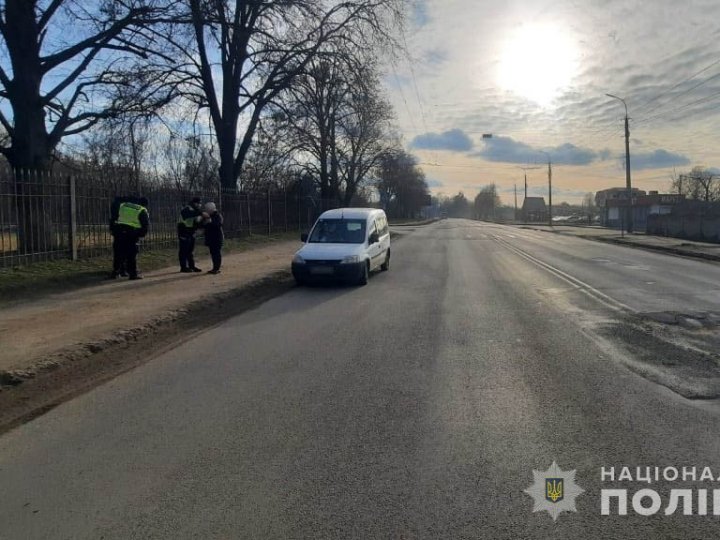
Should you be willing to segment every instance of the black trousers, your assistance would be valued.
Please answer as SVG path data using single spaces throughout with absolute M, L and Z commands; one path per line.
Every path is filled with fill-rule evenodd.
M 220 269 L 222 262 L 222 244 L 208 244 L 207 246 L 209 250 L 212 261 L 213 266 L 212 270 L 216 271 Z
M 131 278 L 138 275 L 137 266 L 137 256 L 139 252 L 138 243 L 139 238 L 137 234 L 129 233 L 120 233 L 116 235 L 113 245 L 114 251 L 114 265 L 113 272 L 119 274 L 123 266 Z
M 181 270 L 195 267 L 195 263 L 193 254 L 195 245 L 195 239 L 194 235 L 187 236 L 179 235 L 178 238 L 179 251 L 178 252 L 179 262 Z
M 113 273 L 117 275 L 121 274 L 126 273 L 125 263 L 125 259 L 123 251 L 122 242 L 118 238 L 118 234 L 113 234 L 113 241 L 112 245 L 113 253 Z

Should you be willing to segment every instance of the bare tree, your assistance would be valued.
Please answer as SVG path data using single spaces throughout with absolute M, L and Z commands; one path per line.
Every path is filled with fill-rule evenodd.
M 376 173 L 376 188 L 380 195 L 381 203 L 391 217 L 406 218 L 415 217 L 422 207 L 431 204 L 430 196 L 424 173 L 419 167 L 415 158 L 400 147 L 385 151 L 380 158 Z
M 10 104 L 11 117 L 0 111 L 0 122 L 8 134 L 10 144 L 0 149 L 14 167 L 41 169 L 49 167 L 52 154 L 63 137 L 83 132 L 102 120 L 133 111 L 144 114 L 158 104 L 167 102 L 171 94 L 161 91 L 153 71 L 128 70 L 130 61 L 158 53 L 152 50 L 153 38 L 147 27 L 165 13 L 168 3 L 157 0 L 122 0 L 87 2 L 72 0 L 4 0 L 0 5 L 0 33 L 9 63 L 0 63 L 0 97 Z
M 110 120 L 83 133 L 83 151 L 78 157 L 83 161 L 86 169 L 94 173 L 100 182 L 106 183 L 110 181 L 119 182 L 125 190 L 132 186 L 135 191 L 139 191 L 139 187 L 144 179 L 144 164 L 148 155 L 151 136 L 151 128 L 149 120 L 145 118 L 136 118 L 126 119 L 122 118 Z
M 695 166 L 688 174 L 681 174 L 672 179 L 672 190 L 685 195 L 689 199 L 702 200 L 708 202 L 720 200 L 720 175 L 716 170 L 705 168 L 701 166 Z
M 337 122 L 351 85 L 346 77 L 346 64 L 337 53 L 329 56 L 322 55 L 311 61 L 305 70 L 297 76 L 292 88 L 288 91 L 288 98 L 284 109 L 288 116 L 291 135 L 300 152 L 305 156 L 304 167 L 308 173 L 316 178 L 322 199 L 338 199 L 340 194 L 340 182 L 338 173 L 337 136 Z
M 474 201 L 474 206 L 476 217 L 482 220 L 491 220 L 496 218 L 496 210 L 501 204 L 500 198 L 498 194 L 496 185 L 494 183 L 482 187 L 479 192 Z
M 340 204 L 349 205 L 377 164 L 383 152 L 390 148 L 388 143 L 393 109 L 382 96 L 380 82 L 373 62 L 368 55 L 352 51 L 333 51 L 315 59 L 297 79 L 287 97 L 285 109 L 290 120 L 291 132 L 298 148 L 306 158 L 304 168 L 316 178 L 323 198 L 337 199 Z
M 287 90 L 294 79 L 327 44 L 338 41 L 348 41 L 365 48 L 372 39 L 383 32 L 390 17 L 402 13 L 397 7 L 405 0 L 294 0 L 279 2 L 228 0 L 186 0 L 186 12 L 178 15 L 179 22 L 189 21 L 190 33 L 175 32 L 165 37 L 185 59 L 180 66 L 173 69 L 184 95 L 202 109 L 206 109 L 215 131 L 219 153 L 221 183 L 225 188 L 235 188 L 239 176 L 266 107 Z
M 156 174 L 164 183 L 182 192 L 217 191 L 218 187 L 217 170 L 218 164 L 213 154 L 213 150 L 200 136 L 193 134 L 184 136 L 172 133 L 165 141 L 161 153 L 161 163 Z
M 597 208 L 595 202 L 595 193 L 589 192 L 584 195 L 582 206 L 586 214 L 587 218 L 588 224 L 592 224 L 593 221 L 597 214 Z
M 293 180 L 297 177 L 298 167 L 295 159 L 298 147 L 290 135 L 291 131 L 286 115 L 279 111 L 263 118 L 258 127 L 253 144 L 246 156 L 243 175 L 243 189 L 249 191 L 262 191 L 269 189 L 285 191 Z
M 393 117 L 392 106 L 381 96 L 379 80 L 374 70 L 367 67 L 371 64 L 364 63 L 352 80 L 344 114 L 338 119 L 341 128 L 340 155 L 340 169 L 344 191 L 342 204 L 349 205 L 372 171 L 379 162 L 384 152 L 389 149 L 389 138 L 390 122 Z

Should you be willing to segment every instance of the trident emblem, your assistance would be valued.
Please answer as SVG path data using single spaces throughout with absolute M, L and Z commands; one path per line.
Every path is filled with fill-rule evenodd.
M 546 490 L 546 500 L 555 503 L 560 502 L 563 498 L 563 478 L 545 478 Z

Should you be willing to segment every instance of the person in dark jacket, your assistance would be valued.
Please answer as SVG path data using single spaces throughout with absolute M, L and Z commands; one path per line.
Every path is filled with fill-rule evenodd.
M 118 207 L 118 211 L 115 223 L 116 239 L 118 243 L 118 260 L 114 261 L 113 274 L 118 274 L 123 263 L 131 280 L 143 279 L 137 270 L 138 241 L 147 235 L 149 228 L 149 215 L 147 208 L 148 201 L 145 197 L 141 197 L 135 202 L 122 202 Z
M 119 234 L 117 227 L 117 223 L 120 205 L 125 202 L 132 202 L 129 196 L 116 196 L 111 204 L 109 226 L 111 235 L 113 239 L 112 247 L 113 251 L 113 269 L 108 279 L 116 279 L 119 277 L 127 277 L 127 272 L 124 263 L 124 258 L 122 253 L 121 244 L 118 238 Z
M 181 211 L 177 227 L 179 249 L 178 253 L 180 268 L 180 272 L 186 273 L 193 272 L 202 272 L 200 268 L 196 267 L 193 254 L 195 245 L 195 233 L 202 221 L 209 216 L 201 210 L 201 198 L 195 197 Z
M 208 216 L 204 221 L 203 225 L 205 232 L 205 243 L 209 250 L 212 259 L 213 267 L 208 273 L 213 274 L 219 274 L 222 261 L 222 246 L 224 242 L 223 221 L 222 215 L 218 212 L 215 204 L 209 201 L 205 206 L 205 211 Z

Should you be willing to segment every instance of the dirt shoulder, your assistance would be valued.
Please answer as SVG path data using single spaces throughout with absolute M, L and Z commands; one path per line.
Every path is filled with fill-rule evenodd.
M 222 274 L 180 274 L 175 266 L 145 273 L 143 281 L 120 280 L 103 282 L 92 287 L 48 295 L 44 298 L 0 307 L 0 432 L 40 414 L 61 402 L 150 359 L 156 354 L 222 321 L 290 289 L 293 285 L 289 270 L 289 263 L 300 242 L 283 240 L 225 256 Z M 203 249 L 198 249 L 200 267 L 210 268 Z
M 122 338 L 125 334 L 174 316 L 180 310 L 209 298 L 227 293 L 268 275 L 288 269 L 292 254 L 300 242 L 284 240 L 226 256 L 221 274 L 181 274 L 175 266 L 145 273 L 145 279 L 141 281 L 120 280 L 103 282 L 91 287 L 68 292 L 51 294 L 43 298 L 0 308 L 0 341 L 2 348 L 0 359 L 0 371 L 28 370 L 36 364 L 54 360 L 49 355 L 82 347 L 89 350 L 106 340 Z M 209 268 L 209 262 L 202 254 L 198 262 L 201 267 Z M 205 249 L 198 249 L 200 255 Z

